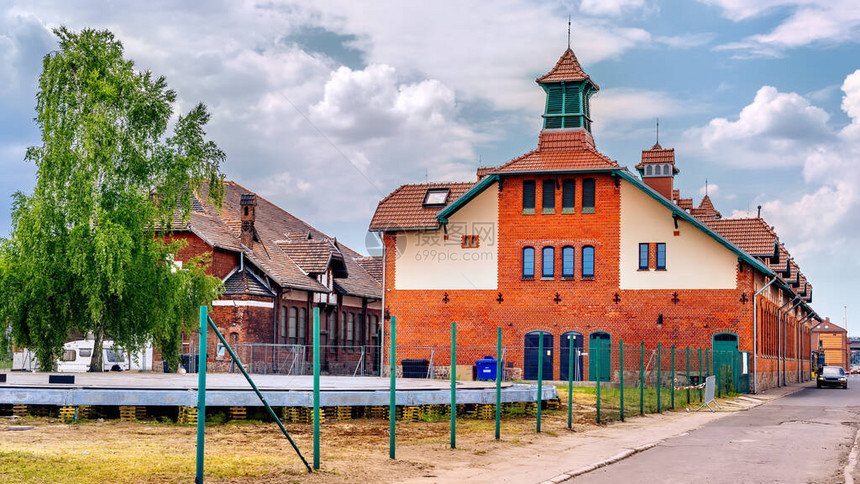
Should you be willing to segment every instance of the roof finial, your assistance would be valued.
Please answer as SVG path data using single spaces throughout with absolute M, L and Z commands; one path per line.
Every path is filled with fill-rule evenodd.
M 657 118 L 656 123 L 656 144 L 659 145 L 659 118 Z
M 708 194 L 708 181 L 706 177 L 705 182 L 705 195 L 707 198 Z
M 568 21 L 568 49 L 570 49 L 571 45 L 571 18 L 569 14 Z

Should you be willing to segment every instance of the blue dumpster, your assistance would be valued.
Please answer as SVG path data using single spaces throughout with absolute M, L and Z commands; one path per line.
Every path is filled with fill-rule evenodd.
M 497 360 L 490 356 L 485 356 L 484 358 L 476 361 L 477 373 L 477 380 L 490 381 L 495 381 L 497 373 Z

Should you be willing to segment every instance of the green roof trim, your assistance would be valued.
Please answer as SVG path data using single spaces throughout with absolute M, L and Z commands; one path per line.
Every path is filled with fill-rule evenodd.
M 600 168 L 602 169 L 578 170 L 553 170 L 552 173 L 609 173 L 627 181 L 672 211 L 673 215 L 687 222 L 705 233 L 732 252 L 737 255 L 739 260 L 746 263 L 765 275 L 777 278 L 776 286 L 794 292 L 782 279 L 776 276 L 775 272 L 762 262 L 727 240 L 705 224 L 683 210 L 647 185 L 626 169 L 612 168 Z M 500 175 L 494 174 L 488 176 L 475 185 L 460 197 L 438 213 L 435 218 L 442 224 L 448 224 L 448 218 L 494 183 L 499 180 Z M 526 174 L 522 173 L 505 173 L 505 175 Z
M 671 210 L 676 215 L 707 234 L 728 249 L 737 255 L 739 259 L 755 268 L 761 272 L 769 276 L 775 276 L 775 273 L 766 265 L 730 242 L 706 225 L 691 215 L 686 212 L 644 183 L 636 177 L 626 170 L 614 170 L 618 175 L 632 184 Z
M 437 220 L 442 224 L 448 224 L 448 217 L 455 213 L 466 204 L 494 183 L 499 179 L 499 175 L 489 175 L 471 188 L 459 198 L 440 211 L 436 216 Z

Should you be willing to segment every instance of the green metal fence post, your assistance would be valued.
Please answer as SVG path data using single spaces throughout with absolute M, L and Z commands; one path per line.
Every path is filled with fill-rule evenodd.
M 619 340 L 619 367 L 620 399 L 620 418 L 623 423 L 625 418 L 624 413 L 624 375 L 623 352 L 623 340 Z
M 451 368 L 450 372 L 451 384 L 451 394 L 450 439 L 450 446 L 452 449 L 456 448 L 456 417 L 457 413 L 456 398 L 456 382 L 457 378 L 456 371 L 456 322 L 451 322 Z
M 686 370 L 687 386 L 691 385 L 690 384 L 690 349 L 688 344 L 686 350 Z M 687 405 L 689 405 L 690 401 L 690 390 L 689 387 L 686 391 L 686 395 Z
M 640 415 L 644 415 L 644 350 L 644 339 L 640 344 Z
M 572 345 L 573 339 L 572 335 L 568 335 L 569 360 L 568 363 L 568 408 L 567 425 L 568 429 L 572 429 L 572 386 L 574 367 L 574 349 Z
M 541 433 L 542 391 L 543 365 L 543 355 L 544 347 L 543 343 L 544 339 L 544 333 L 542 330 L 539 334 L 538 370 L 537 402 L 536 417 L 536 433 Z
M 389 334 L 390 340 L 390 395 L 389 414 L 390 430 L 389 453 L 390 459 L 394 459 L 396 446 L 395 432 L 396 412 L 396 330 L 396 317 L 392 315 L 390 318 L 390 330 Z
M 496 389 L 495 428 L 495 439 L 500 440 L 500 429 L 501 405 L 501 386 L 503 366 L 501 361 L 502 343 L 502 331 L 501 327 L 497 327 L 497 360 Z
M 313 468 L 307 461 L 301 453 L 295 442 L 289 434 L 283 424 L 248 373 L 241 361 L 226 340 L 210 317 L 208 321 L 209 328 L 213 331 L 217 339 L 230 355 L 232 361 L 242 374 L 266 410 L 271 419 L 275 421 L 281 431 L 287 439 L 309 472 L 313 472 Z
M 672 344 L 671 349 L 671 409 L 675 409 L 675 344 Z
M 206 383 L 207 361 L 207 339 L 208 307 L 201 304 L 200 311 L 199 342 L 198 383 L 198 400 L 197 407 L 198 411 L 197 434 L 197 455 L 195 483 L 202 484 L 204 471 L 205 418 L 206 403 L 205 405 Z
M 661 367 L 661 345 L 659 342 L 657 345 L 657 352 L 656 371 L 657 379 L 656 377 L 657 401 L 657 412 L 661 414 Z
M 699 366 L 700 384 L 705 382 L 702 378 L 702 348 L 700 347 L 698 352 L 699 354 Z M 704 396 L 703 392 L 703 388 L 699 390 L 700 400 L 703 401 Z
M 320 469 L 320 355 L 319 357 L 320 347 L 319 342 L 320 334 L 319 307 L 313 308 L 313 442 L 314 452 L 313 469 Z
M 601 419 L 601 382 L 600 361 L 601 357 L 599 348 L 594 350 L 598 353 L 596 356 L 596 423 L 600 423 Z

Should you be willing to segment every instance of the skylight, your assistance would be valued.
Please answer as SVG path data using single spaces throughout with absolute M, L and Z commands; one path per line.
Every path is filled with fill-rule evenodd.
M 424 206 L 444 206 L 447 202 L 448 195 L 450 190 L 447 188 L 440 189 L 428 189 L 425 195 L 423 203 Z

